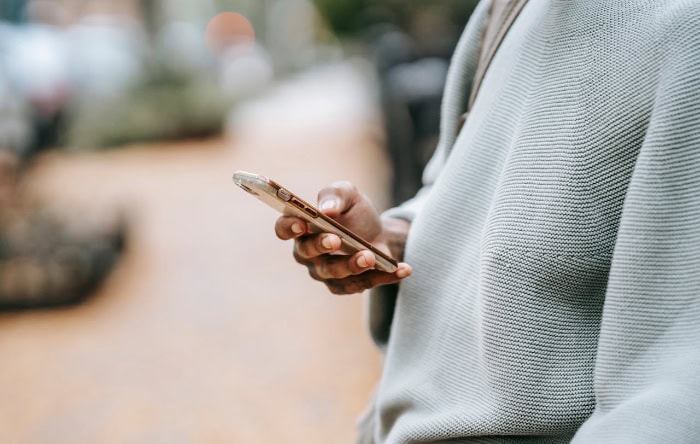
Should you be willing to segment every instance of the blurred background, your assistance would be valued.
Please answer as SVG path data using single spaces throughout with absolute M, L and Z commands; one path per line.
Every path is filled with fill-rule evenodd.
M 0 441 L 8 443 L 352 443 L 356 419 L 370 399 L 382 362 L 363 325 L 363 296 L 334 297 L 291 259 L 291 245 L 274 238 L 275 213 L 233 186 L 230 175 L 238 169 L 265 174 L 313 202 L 318 189 L 335 180 L 351 179 L 383 209 L 412 196 L 419 186 L 421 171 L 436 143 L 441 95 L 451 51 L 478 0 L 119 0 L 0 0 Z

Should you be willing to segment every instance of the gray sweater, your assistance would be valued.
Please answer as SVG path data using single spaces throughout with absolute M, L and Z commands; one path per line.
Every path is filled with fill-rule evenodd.
M 700 443 L 700 0 L 530 0 L 497 52 L 464 128 L 457 134 L 457 123 L 468 99 L 488 4 L 482 1 L 465 31 L 454 56 L 444 102 L 441 142 L 425 174 L 425 187 L 415 198 L 388 214 L 412 220 L 405 257 L 415 273 L 403 282 L 396 302 L 376 292 L 371 296 L 369 318 L 372 334 L 385 353 L 384 371 L 375 399 L 360 425 L 360 442 L 391 443 Z

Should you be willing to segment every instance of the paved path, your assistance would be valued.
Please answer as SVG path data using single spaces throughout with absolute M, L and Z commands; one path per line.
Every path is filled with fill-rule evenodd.
M 351 179 L 381 202 L 388 176 L 376 127 L 361 108 L 315 96 L 317 112 L 292 124 L 284 116 L 293 116 L 305 102 L 303 95 L 287 93 L 240 112 L 232 129 L 235 136 L 209 141 L 139 146 L 93 154 L 52 156 L 36 169 L 34 186 L 43 194 L 74 209 L 81 216 L 124 208 L 130 213 L 131 229 L 127 254 L 105 285 L 85 305 L 63 310 L 0 315 L 0 442 L 5 443 L 256 443 L 344 443 L 352 440 L 355 417 L 361 412 L 379 375 L 380 359 L 371 344 L 363 323 L 362 297 L 334 297 L 291 261 L 291 245 L 275 239 L 272 229 L 276 214 L 231 185 L 232 171 L 243 169 L 267 174 L 313 201 L 318 187 L 338 178 Z

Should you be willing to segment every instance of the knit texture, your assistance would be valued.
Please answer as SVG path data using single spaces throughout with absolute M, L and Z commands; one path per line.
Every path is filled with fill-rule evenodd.
M 445 443 L 700 443 L 700 103 L 700 2 L 693 0 L 530 0 L 499 48 L 463 129 L 456 135 L 458 117 L 465 109 L 489 5 L 483 1 L 464 33 L 454 57 L 444 101 L 441 142 L 425 174 L 425 186 L 417 197 L 387 215 L 413 220 L 405 256 L 415 273 L 403 282 L 395 305 L 378 293 L 370 297 L 370 326 L 375 340 L 385 352 L 384 372 L 373 403 L 361 425 L 361 443 Z

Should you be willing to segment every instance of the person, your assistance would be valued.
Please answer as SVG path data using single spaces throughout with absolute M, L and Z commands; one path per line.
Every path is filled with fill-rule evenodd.
M 353 293 L 400 281 L 396 299 L 374 291 L 369 298 L 371 334 L 385 354 L 383 374 L 370 408 L 359 423 L 359 442 L 368 443 L 700 443 L 700 157 L 700 2 L 693 0 L 531 0 L 524 5 L 495 50 L 461 129 L 457 130 L 479 71 L 480 47 L 490 22 L 491 2 L 482 1 L 469 22 L 453 56 L 442 109 L 441 140 L 425 172 L 423 188 L 413 199 L 379 216 L 365 196 L 348 183 L 336 183 L 319 192 L 319 205 L 328 215 L 364 235 L 405 263 L 392 275 L 373 270 L 373 257 L 365 251 L 341 254 L 339 239 L 327 233 L 309 234 L 302 220 L 282 216 L 275 224 L 277 237 L 294 240 L 295 258 L 335 293 Z

